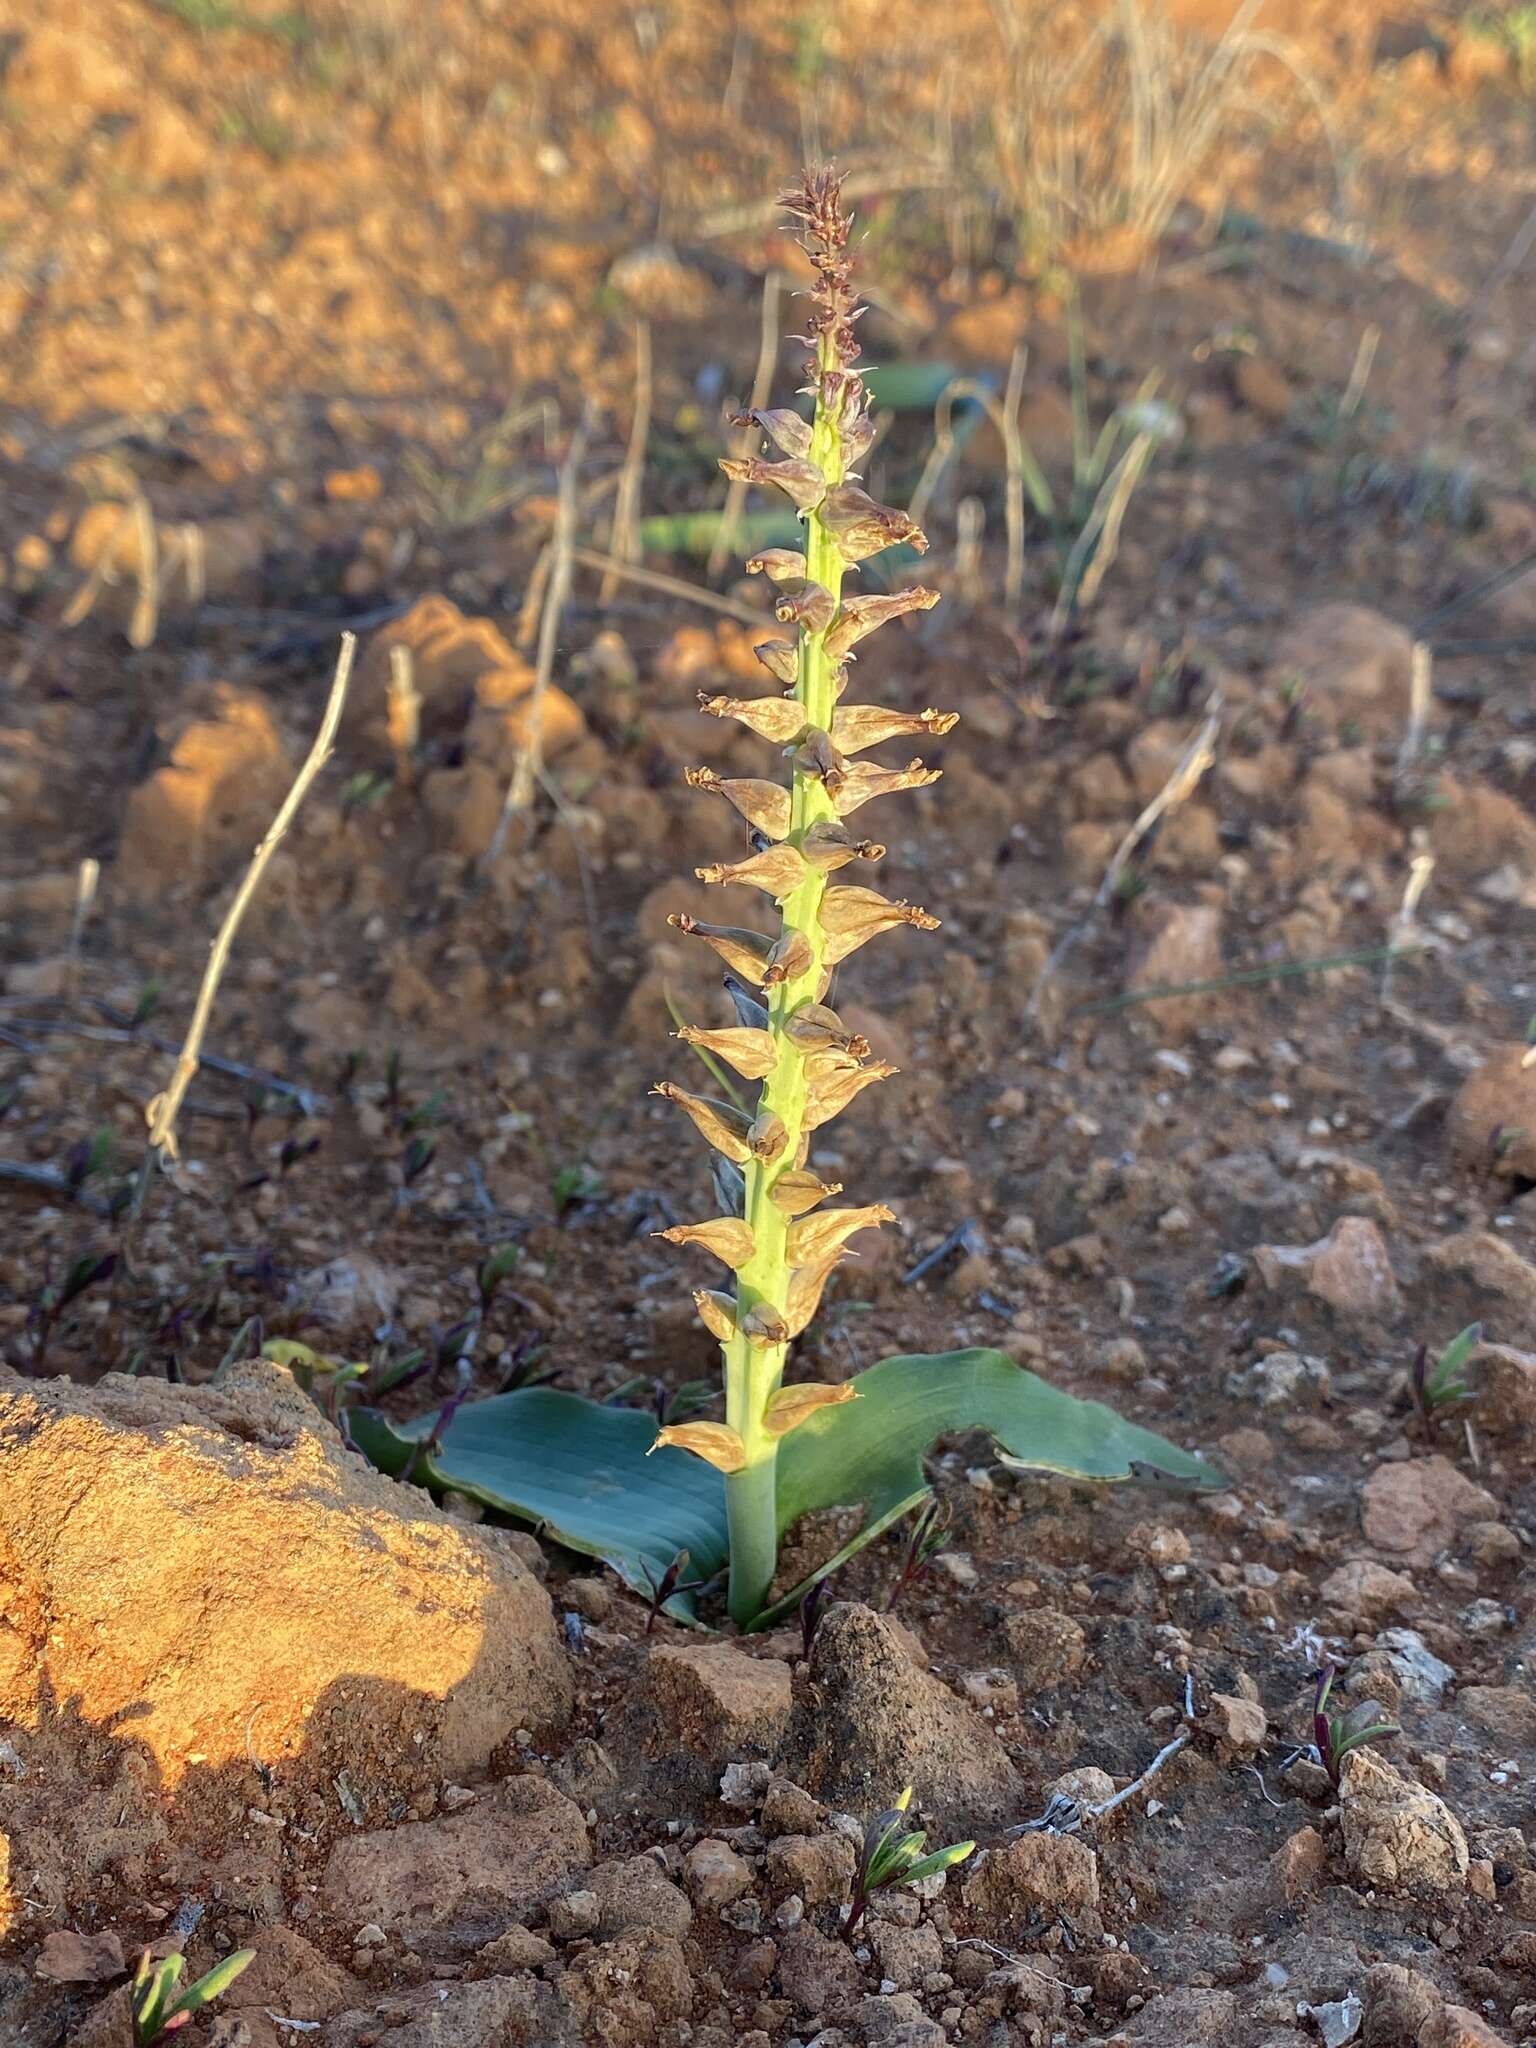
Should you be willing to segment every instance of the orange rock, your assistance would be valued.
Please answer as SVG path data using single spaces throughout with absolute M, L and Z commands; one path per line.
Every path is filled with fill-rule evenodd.
M 220 684 L 213 693 L 217 716 L 188 725 L 173 745 L 170 762 L 129 794 L 119 849 L 118 874 L 131 893 L 147 893 L 174 882 L 200 879 L 220 869 L 238 854 L 248 857 L 291 785 L 292 766 L 270 713 L 261 697 Z
M 419 702 L 420 738 L 460 741 L 476 704 L 482 678 L 495 673 L 498 692 L 511 693 L 513 678 L 523 677 L 525 689 L 532 684 L 532 670 L 492 620 L 467 616 L 448 598 L 433 593 L 418 600 L 406 614 L 373 634 L 358 664 L 343 717 L 345 739 L 383 759 L 391 756 L 389 697 L 394 649 L 403 648 L 409 654 L 411 679 Z
M 1370 732 L 1399 730 L 1408 717 L 1413 640 L 1400 625 L 1367 607 L 1343 602 L 1326 604 L 1303 616 L 1278 641 L 1267 674 L 1272 691 L 1304 690 L 1306 707 L 1336 722 L 1350 718 Z
M 370 464 L 364 464 L 349 470 L 334 470 L 327 472 L 324 481 L 325 495 L 334 502 L 373 502 L 383 494 L 383 483 L 378 471 Z
M 509 771 L 518 754 L 529 745 L 535 730 L 535 707 L 531 693 L 522 695 L 509 709 L 487 704 L 476 710 L 469 725 L 466 747 L 471 758 L 502 772 Z M 586 734 L 586 720 L 576 703 L 553 684 L 544 691 L 537 713 L 537 726 L 544 759 L 553 759 L 577 744 Z
M 1465 1080 L 1452 1101 L 1446 1119 L 1447 1144 L 1454 1163 L 1473 1172 L 1507 1178 L 1536 1179 L 1536 1062 L 1525 1064 L 1530 1047 L 1522 1043 L 1508 1043 L 1494 1048 L 1483 1065 Z

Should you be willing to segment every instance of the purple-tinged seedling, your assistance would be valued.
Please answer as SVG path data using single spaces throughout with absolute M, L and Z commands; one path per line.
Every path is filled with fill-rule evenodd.
M 912 1521 L 900 1569 L 886 1601 L 886 1612 L 892 1612 L 902 1597 L 926 1576 L 934 1560 L 943 1549 L 948 1539 L 951 1516 L 949 1505 L 931 1496 L 917 1512 Z
M 1354 1749 L 1384 1741 L 1402 1730 L 1387 1718 L 1381 1703 L 1373 1699 L 1362 1700 L 1342 1711 L 1330 1711 L 1329 1703 L 1338 1668 L 1330 1662 L 1316 1674 L 1313 1716 L 1314 1743 L 1320 1763 L 1334 1788 L 1338 1789 L 1345 1757 Z
M 667 1604 L 674 1596 L 701 1590 L 707 1581 L 703 1579 L 688 1579 L 684 1577 L 690 1561 L 689 1552 L 683 1548 L 660 1575 L 655 1574 L 648 1562 L 641 1567 L 652 1591 L 645 1632 L 649 1637 Z
M 805 1662 L 810 1660 L 823 1616 L 824 1609 L 834 1583 L 834 1575 L 829 1575 L 815 1580 L 798 1606 L 802 1635 L 802 1652 Z
M 91 1287 L 110 1279 L 118 1265 L 117 1253 L 110 1253 L 88 1254 L 74 1261 L 59 1284 L 45 1284 L 33 1305 L 34 1341 L 32 1367 L 33 1373 L 41 1373 L 46 1361 L 47 1352 L 59 1318 L 70 1305 Z
M 843 1928 L 844 1937 L 851 1942 L 875 1892 L 882 1889 L 907 1887 L 964 1862 L 975 1850 L 975 1842 L 967 1841 L 925 1854 L 927 1833 L 907 1825 L 913 1787 L 907 1786 L 893 1808 L 878 1815 L 867 1828 L 857 1864 L 848 1915 Z

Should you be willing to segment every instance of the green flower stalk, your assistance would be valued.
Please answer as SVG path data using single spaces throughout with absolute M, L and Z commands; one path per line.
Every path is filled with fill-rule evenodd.
M 825 1003 L 835 965 L 877 933 L 903 923 L 932 931 L 939 922 L 922 909 L 834 879 L 848 865 L 878 861 L 886 849 L 850 829 L 846 821 L 872 799 L 938 779 L 919 759 L 893 769 L 852 758 L 887 739 L 951 730 L 957 717 L 929 709 L 917 714 L 841 703 L 854 646 L 888 619 L 934 606 L 939 593 L 919 587 L 888 595 L 844 596 L 844 578 L 867 558 L 899 542 L 924 552 L 927 540 L 904 512 L 876 504 L 857 484 L 857 465 L 874 437 L 853 328 L 861 310 L 850 290 L 849 229 L 837 172 L 811 172 L 784 200 L 817 273 L 807 345 L 812 420 L 785 409 L 747 414 L 784 458 L 722 460 L 727 476 L 781 489 L 804 521 L 804 550 L 768 549 L 746 565 L 774 583 L 774 614 L 796 637 L 768 640 L 755 651 L 786 694 L 747 699 L 702 695 L 704 711 L 742 723 L 788 757 L 790 780 L 721 779 L 705 768 L 688 771 L 689 783 L 732 804 L 749 830 L 743 859 L 696 870 L 704 882 L 753 886 L 781 907 L 777 935 L 674 917 L 672 923 L 712 948 L 724 963 L 737 1023 L 717 1031 L 684 1025 L 678 1038 L 715 1055 L 762 1086 L 754 1114 L 662 1083 L 656 1091 L 681 1107 L 715 1151 L 720 1217 L 662 1233 L 709 1252 L 735 1274 L 733 1293 L 701 1289 L 695 1297 L 701 1319 L 722 1343 L 727 1421 L 664 1427 L 655 1441 L 692 1450 L 726 1474 L 732 1619 L 746 1626 L 765 1607 L 778 1552 L 776 1471 L 779 1442 L 821 1407 L 856 1397 L 849 1386 L 782 1385 L 789 1346 L 811 1320 L 852 1233 L 893 1219 L 884 1205 L 820 1209 L 839 1189 L 809 1168 L 810 1137 L 866 1087 L 894 1073 Z

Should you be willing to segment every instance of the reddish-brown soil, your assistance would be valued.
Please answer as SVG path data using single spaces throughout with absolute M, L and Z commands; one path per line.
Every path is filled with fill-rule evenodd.
M 1104 236 L 1076 249 L 1095 420 L 1154 373 L 1181 426 L 1135 496 L 1098 602 L 1052 642 L 1053 546 L 1032 516 L 1019 618 L 1004 613 L 1002 450 L 978 433 L 929 512 L 937 611 L 887 630 L 859 667 L 861 695 L 959 710 L 936 787 L 888 806 L 885 886 L 944 920 L 880 940 L 843 971 L 838 1007 L 902 1071 L 836 1127 L 837 1178 L 900 1218 L 837 1283 L 803 1350 L 805 1375 L 838 1380 L 890 1353 L 989 1344 L 1211 1456 L 1234 1485 L 1201 1504 L 1017 1478 L 974 1438 L 933 1458 L 950 1548 L 896 1610 L 926 1666 L 905 1732 L 884 1725 L 894 1639 L 846 1616 L 812 1668 L 778 1635 L 695 1694 L 656 1653 L 695 1641 L 569 1557 L 513 1537 L 567 1616 L 575 1714 L 500 1741 L 459 1786 L 372 1758 L 357 1701 L 285 1772 L 260 1746 L 189 1775 L 152 1710 L 135 1733 L 104 1602 L 93 1683 L 2 1730 L 0 2042 L 123 2038 L 113 1970 L 59 1985 L 46 1937 L 111 1934 L 130 1960 L 194 1893 L 206 1908 L 190 1953 L 259 1947 L 228 2041 L 784 2043 L 1315 2042 L 1335 2023 L 1374 2046 L 1536 2041 L 1536 1363 L 1535 1067 L 1521 1065 L 1536 976 L 1536 459 L 1532 100 L 1500 45 L 1455 18 L 1290 7 L 1279 14 L 1329 119 L 1274 75 L 1154 248 Z M 309 11 L 62 1 L 0 16 L 0 334 L 0 1356 L 15 1372 L 209 1381 L 229 1354 L 297 1334 L 342 1359 L 434 1349 L 475 1304 L 475 1264 L 498 1243 L 522 1255 L 477 1340 L 476 1392 L 537 1365 L 565 1388 L 644 1402 L 716 1369 L 687 1293 L 703 1276 L 651 1234 L 702 1212 L 703 1161 L 649 1082 L 691 1075 L 668 1010 L 714 1018 L 715 977 L 666 923 L 677 909 L 748 923 L 691 871 L 740 852 L 729 817 L 681 783 L 691 761 L 766 773 L 764 748 L 695 712 L 698 690 L 756 686 L 761 587 L 724 577 L 725 614 L 580 566 L 557 646 L 548 786 L 495 871 L 481 867 L 527 704 L 534 574 L 583 395 L 599 407 L 581 478 L 583 543 L 603 548 L 631 418 L 635 317 L 649 320 L 655 371 L 644 514 L 713 510 L 724 418 L 751 386 L 764 270 L 793 260 L 765 205 L 807 146 L 836 147 L 862 178 L 871 356 L 1003 376 L 1026 341 L 1025 429 L 1057 489 L 1071 462 L 1066 268 L 1026 262 L 988 166 L 1002 77 L 987 6 L 485 8 L 329 1 Z M 993 1853 L 910 1928 L 885 1918 L 851 1959 L 827 1946 L 847 1876 L 830 1808 L 857 1803 L 859 1731 L 892 1772 L 931 1735 L 994 1799 L 918 1791 Z M 180 1119 L 181 1166 L 115 1219 L 231 890 L 307 749 L 344 625 L 363 641 L 338 752 L 273 862 L 225 974 L 201 1071 Z M 1310 1737 L 1310 1672 L 1326 1657 L 1402 1726 L 1344 1801 L 1292 1751 Z M 1130 1781 L 1194 1709 L 1191 1743 L 1141 1796 L 1078 1837 L 1010 1836 L 1070 1770 Z M 1089 917 L 1101 876 L 1220 694 L 1214 765 Z M 1490 1341 L 1432 1442 L 1410 1413 L 1408 1367 L 1476 1319 Z M 0 1552 L 0 1648 L 47 1643 L 37 1557 Z M 389 637 L 409 630 L 423 705 L 408 777 L 389 743 Z M 875 452 L 871 486 L 905 504 L 933 437 L 927 413 L 904 413 Z M 1405 933 L 1426 951 L 1116 1007 L 1116 997 L 1380 948 Z M 721 1804 L 720 1769 L 752 1755 L 758 1679 L 776 1790 Z M 1400 768 L 1415 639 L 1432 650 L 1433 700 L 1419 759 Z M 902 1554 L 887 1540 L 841 1575 L 839 1596 L 883 1607 Z M 39 1298 L 85 1256 L 119 1260 L 40 1337 Z M 987 518 L 979 582 L 955 558 L 962 498 Z M 391 1401 L 416 1414 L 454 1389 L 445 1369 Z M 702 588 L 703 560 L 655 549 L 646 564 Z M 904 1274 L 963 1225 L 965 1240 L 913 1285 Z M 1403 896 L 1420 857 L 1434 862 L 1409 928 Z

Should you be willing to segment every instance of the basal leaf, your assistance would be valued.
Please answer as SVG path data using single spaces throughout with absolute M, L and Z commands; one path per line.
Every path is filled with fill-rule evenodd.
M 436 1446 L 429 1440 L 438 1411 L 398 1427 L 373 1408 L 354 1408 L 346 1414 L 351 1439 L 383 1470 L 458 1492 L 538 1526 L 568 1547 L 606 1560 L 632 1588 L 646 1594 L 684 1548 L 692 1575 L 708 1580 L 726 1566 L 728 1549 L 724 1478 L 705 1462 L 671 1446 L 651 1453 L 657 1425 L 646 1412 L 603 1406 L 548 1388 L 528 1388 L 457 1408 Z M 924 1499 L 929 1490 L 921 1462 L 937 1438 L 970 1430 L 987 1431 L 1012 1467 L 1103 1481 L 1153 1479 L 1196 1490 L 1226 1483 L 1212 1467 L 1102 1405 L 1068 1396 L 994 1350 L 974 1349 L 949 1354 L 889 1358 L 856 1377 L 857 1400 L 819 1409 L 785 1438 L 780 1449 L 778 1519 L 781 1535 L 804 1514 L 827 1506 L 865 1506 L 859 1534 L 812 1576 L 824 1576 Z M 696 1619 L 692 1596 L 678 1594 L 667 1607 L 678 1619 Z M 766 1622 L 800 1599 L 808 1580 L 759 1617 Z

